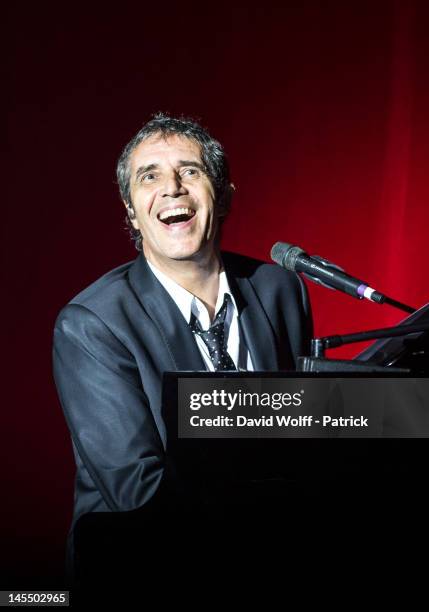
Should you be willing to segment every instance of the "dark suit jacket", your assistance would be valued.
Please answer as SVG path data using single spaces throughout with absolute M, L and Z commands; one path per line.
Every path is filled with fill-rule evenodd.
M 85 513 L 127 511 L 136 509 L 147 503 L 159 486 L 163 474 L 166 437 L 165 425 L 161 416 L 161 394 L 163 371 L 206 369 L 190 329 L 174 302 L 150 270 L 143 255 L 139 255 L 135 261 L 116 268 L 99 279 L 74 298 L 59 314 L 54 330 L 54 376 L 66 420 L 70 430 L 77 467 L 73 524 Z M 222 257 L 230 286 L 238 306 L 240 328 L 251 355 L 255 371 L 295 369 L 296 357 L 308 353 L 312 330 L 310 309 L 304 284 L 297 275 L 278 267 L 235 254 L 223 253 Z

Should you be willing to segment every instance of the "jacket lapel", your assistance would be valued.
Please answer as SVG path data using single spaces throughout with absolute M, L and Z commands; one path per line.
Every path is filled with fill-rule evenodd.
M 170 370 L 193 371 L 207 371 L 191 330 L 171 297 L 154 275 L 147 264 L 146 260 L 141 253 L 129 270 L 129 280 L 143 308 L 157 327 L 162 345 L 166 348 L 170 357 Z
M 255 371 L 277 371 L 279 368 L 274 334 L 265 311 L 249 279 L 245 276 L 241 276 L 235 273 L 234 268 L 228 265 L 227 257 L 223 257 L 224 264 L 230 287 L 236 301 L 239 312 L 239 321 L 240 329 L 243 334 L 244 340 L 251 356 L 253 365 Z

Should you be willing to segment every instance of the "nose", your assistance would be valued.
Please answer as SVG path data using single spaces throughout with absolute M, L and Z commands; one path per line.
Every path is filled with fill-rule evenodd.
M 180 175 L 176 172 L 172 172 L 166 176 L 162 191 L 162 195 L 175 198 L 187 193 L 186 189 L 182 184 Z

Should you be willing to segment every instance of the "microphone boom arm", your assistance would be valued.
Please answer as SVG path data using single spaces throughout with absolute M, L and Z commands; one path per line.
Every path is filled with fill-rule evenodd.
M 311 348 L 312 352 L 312 357 L 323 358 L 325 349 L 336 348 L 346 344 L 382 338 L 388 338 L 395 337 L 422 332 L 429 331 L 429 323 L 414 325 L 410 324 L 372 330 L 362 332 L 343 335 L 336 335 L 313 339 Z

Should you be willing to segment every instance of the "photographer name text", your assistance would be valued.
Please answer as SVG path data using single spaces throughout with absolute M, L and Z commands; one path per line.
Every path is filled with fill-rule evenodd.
M 324 416 L 316 418 L 310 415 L 301 415 L 297 417 L 293 417 L 290 415 L 279 415 L 263 416 L 259 418 L 250 418 L 243 415 L 237 415 L 234 417 L 222 416 L 218 416 L 210 418 L 192 415 L 189 422 L 192 427 L 248 427 L 252 428 L 267 427 L 284 427 L 288 428 L 303 427 L 311 427 L 314 425 L 320 425 L 324 427 L 368 427 L 368 418 L 361 416 L 334 417 L 328 416 Z

